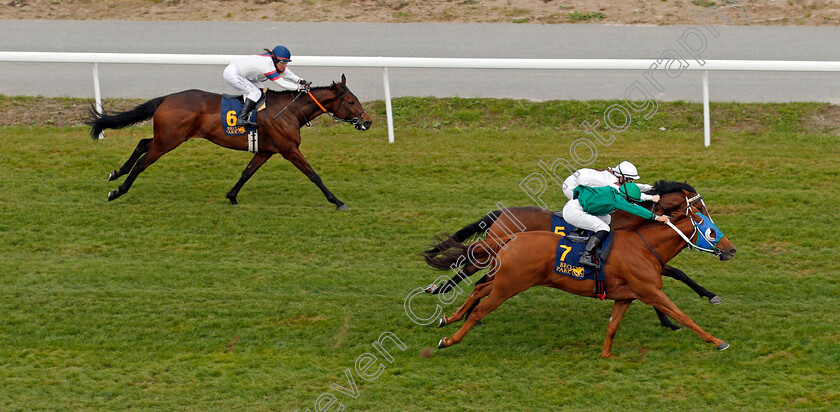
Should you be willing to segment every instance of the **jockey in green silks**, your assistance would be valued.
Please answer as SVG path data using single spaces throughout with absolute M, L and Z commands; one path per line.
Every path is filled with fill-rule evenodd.
M 632 202 L 641 202 L 641 191 L 635 183 L 625 183 L 617 189 L 610 186 L 593 187 L 582 185 L 575 188 L 573 194 L 573 199 L 567 202 L 563 209 L 563 218 L 572 225 L 595 232 L 590 238 L 579 261 L 579 264 L 595 268 L 599 267 L 594 258 L 600 250 L 600 245 L 609 233 L 610 212 L 620 209 L 647 219 L 656 220 L 663 223 L 669 221 L 668 216 L 658 216 L 646 209 Z

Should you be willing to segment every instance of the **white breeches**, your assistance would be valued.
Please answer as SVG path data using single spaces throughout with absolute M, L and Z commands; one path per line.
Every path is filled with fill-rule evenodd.
M 262 97 L 262 93 L 258 85 L 241 76 L 233 63 L 230 63 L 225 69 L 223 73 L 223 77 L 228 84 L 245 95 L 249 99 L 256 102 Z
M 585 229 L 595 231 L 610 230 L 611 215 L 597 216 L 587 214 L 582 208 L 578 200 L 576 199 L 567 202 L 562 211 L 564 220 L 573 225 Z
M 573 174 L 564 180 L 562 188 L 563 192 L 569 200 L 573 200 L 573 191 L 577 186 L 577 177 Z

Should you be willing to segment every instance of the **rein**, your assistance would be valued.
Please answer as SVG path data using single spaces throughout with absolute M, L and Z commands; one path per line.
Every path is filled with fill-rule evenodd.
M 323 112 L 330 116 L 333 120 L 343 122 L 349 122 L 355 125 L 359 124 L 361 120 L 366 114 L 365 108 L 360 112 L 349 119 L 345 119 L 337 117 L 333 113 L 328 111 L 315 97 L 310 90 L 306 92 L 309 96 Z M 310 121 L 306 115 L 303 112 L 296 100 L 303 94 L 299 92 L 290 102 L 272 118 L 275 119 L 282 114 L 293 102 L 303 117 L 307 126 L 311 125 Z M 342 107 L 346 109 L 347 111 L 352 113 L 346 105 L 343 99 L 346 95 L 350 93 L 349 89 L 345 89 L 345 91 L 337 97 Z
M 634 232 L 642 239 L 649 249 L 663 268 L 665 266 L 665 264 L 661 259 L 653 248 L 647 240 L 643 237 L 641 233 L 634 229 Z

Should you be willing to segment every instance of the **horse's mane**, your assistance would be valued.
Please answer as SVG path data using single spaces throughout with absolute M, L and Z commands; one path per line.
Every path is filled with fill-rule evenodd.
M 683 190 L 693 193 L 698 193 L 692 186 L 685 182 L 681 182 L 664 180 L 659 180 L 654 183 L 653 189 L 649 190 L 647 194 L 654 194 L 661 195 L 670 193 L 679 192 Z

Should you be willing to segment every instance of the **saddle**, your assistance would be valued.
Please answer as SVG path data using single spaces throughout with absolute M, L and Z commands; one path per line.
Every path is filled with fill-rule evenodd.
M 243 108 L 243 95 L 222 94 L 221 105 L 221 120 L 224 132 L 228 136 L 235 136 L 248 135 L 249 152 L 256 152 L 258 145 L 258 136 L 256 127 L 236 126 L 236 118 Z M 265 109 L 266 94 L 264 93 L 255 106 L 258 108 L 251 113 L 250 118 L 251 122 L 256 122 L 257 112 Z
M 558 243 L 555 259 L 554 272 L 560 274 L 577 279 L 584 279 L 595 280 L 595 292 L 597 297 L 603 300 L 606 296 L 604 266 L 612 247 L 612 232 L 603 242 L 598 258 L 602 264 L 596 269 L 587 266 L 583 266 L 578 263 L 579 259 L 585 248 L 586 243 L 594 232 L 577 228 L 565 221 L 560 212 L 555 212 L 552 218 L 552 231 L 561 237 Z
M 572 231 L 566 232 L 565 236 L 572 242 L 579 243 L 586 243 L 593 232 L 584 229 L 575 227 Z M 561 211 L 555 211 L 553 217 L 553 222 L 558 220 L 563 220 L 563 216 Z M 552 231 L 558 234 L 556 225 L 552 224 Z

